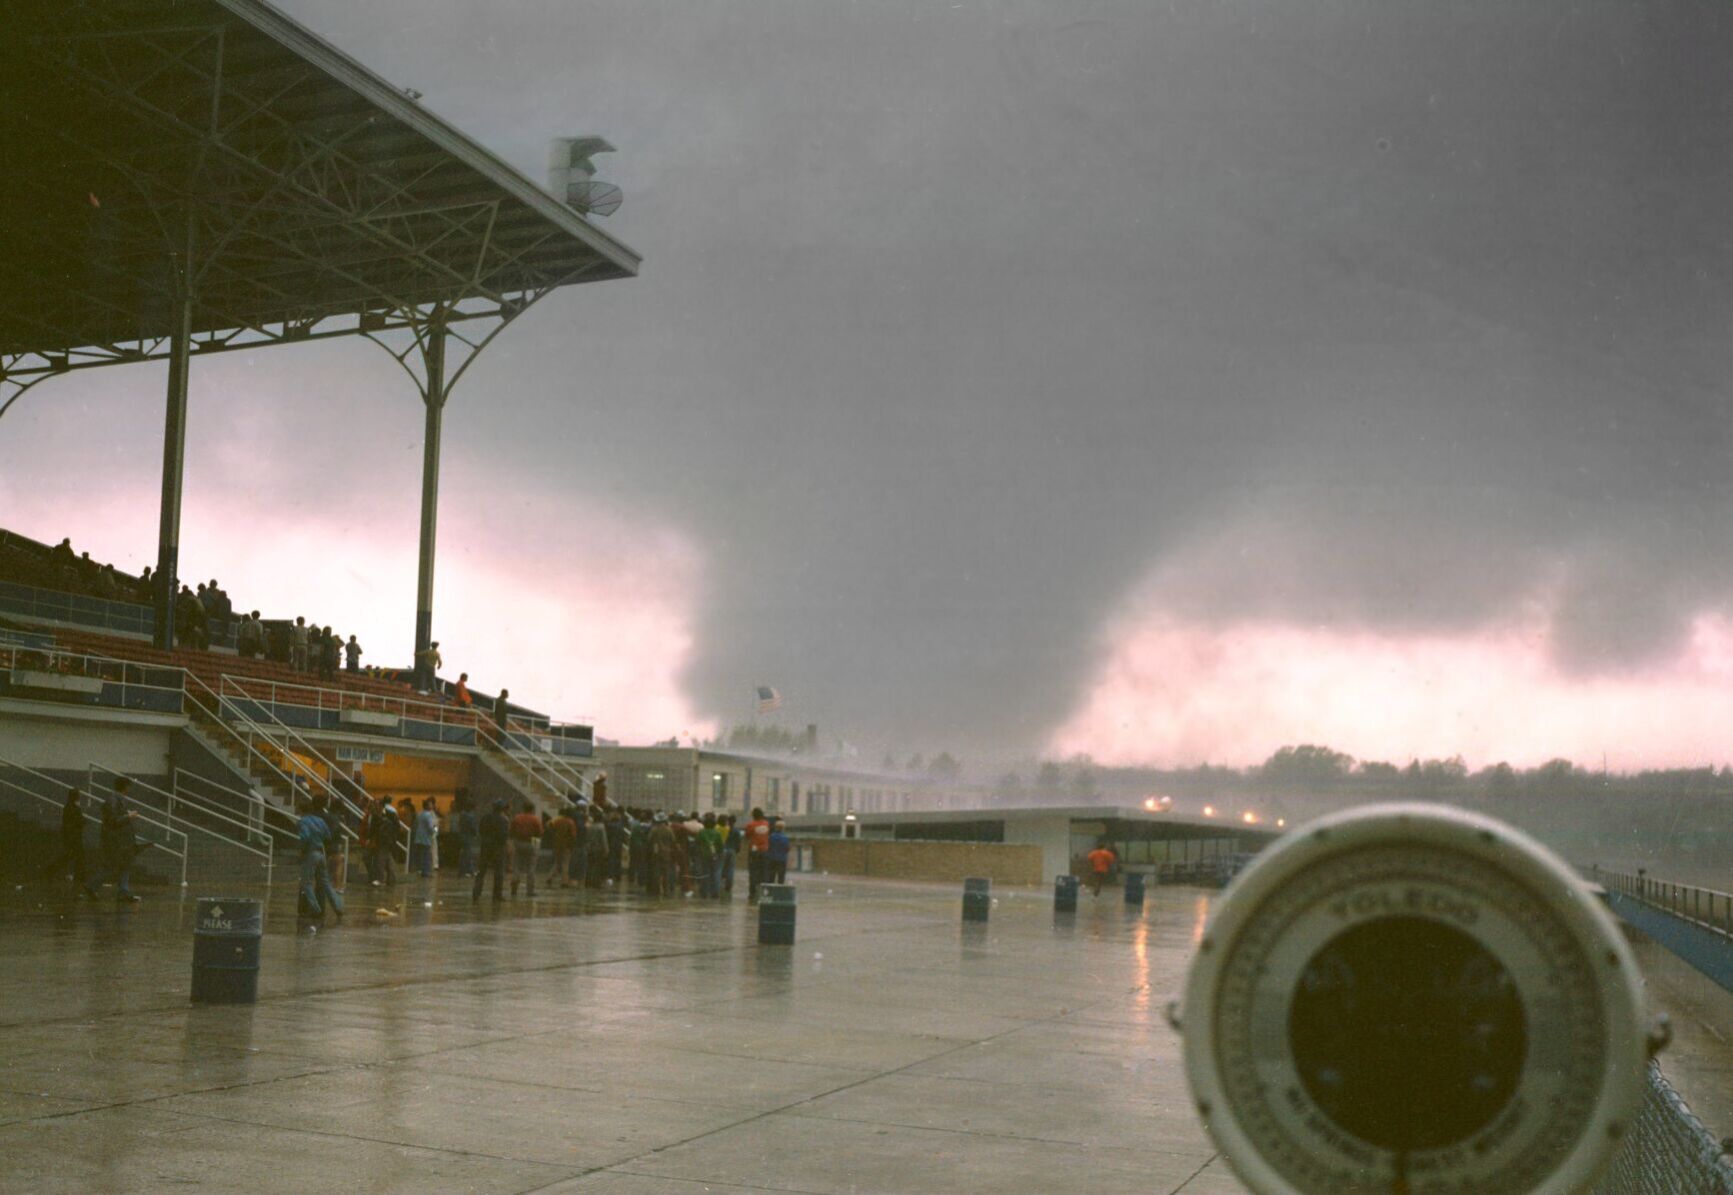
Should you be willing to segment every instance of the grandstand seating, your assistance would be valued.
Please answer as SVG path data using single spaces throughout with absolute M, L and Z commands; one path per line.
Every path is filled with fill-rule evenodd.
M 52 632 L 58 644 L 68 650 L 135 662 L 180 667 L 212 689 L 219 689 L 223 678 L 298 686 L 340 695 L 339 708 L 378 708 L 387 703 L 411 702 L 434 706 L 440 703 L 400 683 L 360 673 L 339 672 L 336 680 L 323 680 L 275 661 L 190 649 L 161 650 L 130 638 L 81 629 L 61 627 Z M 479 715 L 446 704 L 442 718 L 448 722 L 473 722 Z M 291 694 L 280 698 L 286 703 L 297 703 Z

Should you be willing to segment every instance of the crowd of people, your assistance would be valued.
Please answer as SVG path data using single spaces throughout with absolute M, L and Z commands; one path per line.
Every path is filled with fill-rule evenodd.
M 492 899 L 535 897 L 538 888 L 631 891 L 658 898 L 722 899 L 734 893 L 740 858 L 746 858 L 748 900 L 756 901 L 764 884 L 785 883 L 791 844 L 784 823 L 755 808 L 743 824 L 731 813 L 667 812 L 630 808 L 573 793 L 554 814 L 544 819 L 531 801 L 494 800 L 484 808 L 463 790 L 454 799 L 449 819 L 442 818 L 436 800 L 362 795 L 360 818 L 346 813 L 347 797 L 303 796 L 297 824 L 300 859 L 299 913 L 310 920 L 344 912 L 330 859 L 347 833 L 355 835 L 369 886 L 395 887 L 399 882 L 396 864 L 407 840 L 410 877 L 434 878 L 441 833 L 457 835 L 457 877 L 472 880 L 471 900 L 479 901 L 491 882 Z M 82 792 L 69 788 L 62 812 L 58 855 L 43 868 L 43 879 L 69 878 L 81 893 L 94 899 L 102 882 L 112 879 L 120 902 L 138 902 L 129 885 L 133 860 L 147 847 L 134 833 L 138 815 L 128 804 L 129 780 L 118 777 L 99 818 L 97 868 L 90 869 L 84 845 L 86 812 Z
M 238 613 L 228 593 L 214 577 L 191 586 L 180 584 L 175 598 L 174 617 L 177 642 L 186 647 L 207 651 L 214 640 L 226 645 L 232 640 L 238 656 L 273 660 L 322 679 L 335 680 L 340 669 L 358 674 L 363 649 L 353 633 L 346 640 L 329 626 L 310 625 L 303 615 L 293 620 L 264 620 L 258 610 Z M 113 565 L 92 560 L 88 551 L 76 553 L 69 537 L 48 549 L 10 533 L 0 532 L 0 580 L 113 601 L 148 605 L 154 602 L 157 578 L 148 565 L 138 577 L 116 570 Z
M 410 878 L 433 879 L 442 834 L 456 835 L 456 876 L 472 881 L 471 897 L 478 902 L 490 887 L 493 899 L 535 897 L 538 889 L 611 889 L 655 896 L 719 899 L 733 894 L 740 857 L 746 857 L 748 899 L 756 900 L 763 883 L 785 883 L 791 842 L 781 819 L 771 820 L 758 808 L 741 824 L 733 814 L 665 812 L 629 808 L 572 793 L 561 807 L 545 818 L 529 800 L 478 802 L 461 790 L 443 818 L 434 798 L 413 799 L 365 796 L 355 835 L 369 886 L 394 888 L 400 881 L 396 865 L 407 841 Z M 326 891 L 329 845 L 343 830 L 343 820 L 321 797 L 305 800 L 302 821 L 302 915 L 316 918 L 335 903 Z

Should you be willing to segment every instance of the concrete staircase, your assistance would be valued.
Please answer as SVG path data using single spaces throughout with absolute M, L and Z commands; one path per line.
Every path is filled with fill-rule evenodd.
M 479 740 L 478 762 L 521 797 L 529 799 L 540 810 L 545 813 L 558 809 L 566 803 L 567 788 L 500 748 L 484 735 Z

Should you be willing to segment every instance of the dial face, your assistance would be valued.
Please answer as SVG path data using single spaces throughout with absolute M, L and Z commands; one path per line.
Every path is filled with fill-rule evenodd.
M 1321 857 L 1268 895 L 1226 946 L 1214 1010 L 1214 1053 L 1226 1101 L 1255 1149 L 1296 1191 L 1462 1193 L 1532 1189 L 1557 1168 L 1587 1130 L 1607 1073 L 1607 1028 L 1592 960 L 1564 919 L 1508 872 L 1467 853 L 1429 847 L 1373 845 Z

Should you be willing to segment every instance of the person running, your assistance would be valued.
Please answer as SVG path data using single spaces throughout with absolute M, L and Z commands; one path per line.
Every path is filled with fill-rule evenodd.
M 69 788 L 61 813 L 59 833 L 59 853 L 42 870 L 43 881 L 47 882 L 67 877 L 69 867 L 72 880 L 78 890 L 89 896 L 95 895 L 88 882 L 84 848 L 84 814 L 81 791 L 76 788 Z
M 510 824 L 506 816 L 507 802 L 503 799 L 494 801 L 492 811 L 480 818 L 478 827 L 479 861 L 472 888 L 472 901 L 480 901 L 484 879 L 492 872 L 492 899 L 498 903 L 503 897 L 506 844 L 510 833 Z
M 533 803 L 526 797 L 522 803 L 522 811 L 510 822 L 510 836 L 512 844 L 511 894 L 515 897 L 521 884 L 527 884 L 527 896 L 534 897 L 536 893 L 536 870 L 540 841 L 544 829 L 541 818 L 535 813 Z
M 1088 880 L 1092 895 L 1098 897 L 1103 886 L 1117 861 L 1117 855 L 1102 841 L 1086 856 L 1091 870 Z
M 415 817 L 411 843 L 412 855 L 416 856 L 412 861 L 412 868 L 417 868 L 422 878 L 431 878 L 438 828 L 438 815 L 434 798 L 428 797 L 423 800 L 421 812 Z
M 338 921 L 343 919 L 343 904 L 331 881 L 328 864 L 327 853 L 333 834 L 326 819 L 327 802 L 325 796 L 317 796 L 299 821 L 301 899 L 304 910 L 309 917 L 322 920 L 327 907 L 334 912 Z
M 783 820 L 779 818 L 773 822 L 766 853 L 766 882 L 782 885 L 787 883 L 787 862 L 791 845 Z
M 762 808 L 754 807 L 751 811 L 751 819 L 742 829 L 748 850 L 749 902 L 756 902 L 766 869 L 771 828 Z

